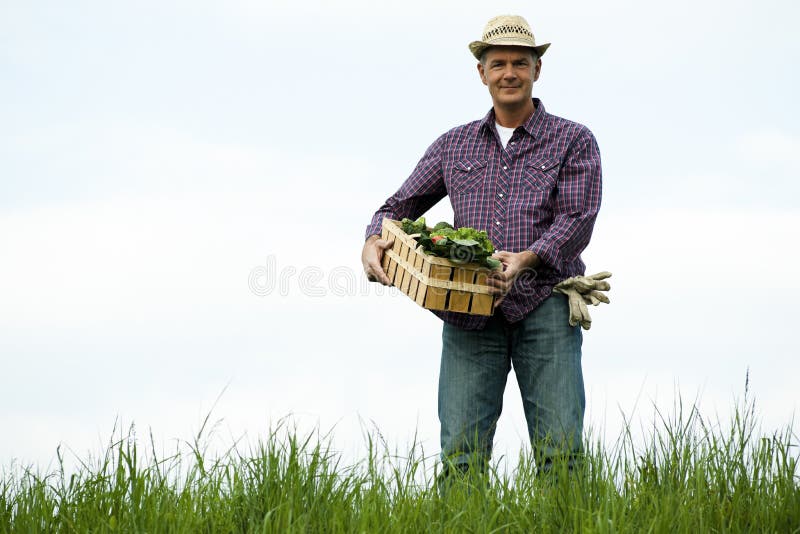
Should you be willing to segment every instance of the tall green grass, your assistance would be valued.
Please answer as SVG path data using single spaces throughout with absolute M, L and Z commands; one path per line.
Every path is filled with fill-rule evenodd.
M 59 452 L 59 466 L 51 472 L 15 468 L 0 478 L 0 532 L 555 532 L 800 532 L 800 484 L 797 437 L 790 428 L 767 435 L 759 433 L 752 409 L 737 409 L 730 423 L 712 425 L 693 408 L 667 417 L 658 413 L 643 442 L 628 430 L 610 447 L 588 439 L 582 465 L 571 473 L 559 467 L 548 477 L 537 477 L 530 454 L 523 454 L 512 470 L 491 469 L 486 476 L 475 474 L 455 479 L 444 493 L 436 489 L 437 462 L 414 443 L 401 457 L 379 439 L 367 436 L 367 454 L 361 461 L 346 463 L 325 437 L 288 431 L 286 424 L 279 424 L 257 445 L 243 450 L 237 446 L 211 459 L 198 438 L 187 451 L 160 458 L 152 441 L 145 446 L 129 436 L 112 443 L 100 458 L 68 471 Z

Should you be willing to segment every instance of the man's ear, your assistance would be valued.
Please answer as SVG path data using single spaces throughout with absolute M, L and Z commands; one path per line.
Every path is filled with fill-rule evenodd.
M 534 67 L 534 73 L 533 82 L 538 81 L 540 75 L 542 63 L 541 58 L 538 58 Z
M 477 69 L 479 73 L 481 80 L 484 85 L 488 85 L 488 83 L 485 74 L 483 65 L 480 61 L 477 65 Z

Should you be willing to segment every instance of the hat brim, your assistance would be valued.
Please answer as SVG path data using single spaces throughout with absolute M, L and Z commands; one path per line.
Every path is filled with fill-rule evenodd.
M 551 43 L 546 43 L 535 46 L 530 46 L 529 44 L 520 42 L 513 41 L 498 43 L 489 43 L 481 41 L 474 41 L 469 44 L 469 48 L 475 58 L 480 61 L 481 57 L 485 50 L 491 47 L 502 46 L 516 46 L 530 48 L 534 50 L 538 57 L 543 56 L 545 52 L 549 47 Z

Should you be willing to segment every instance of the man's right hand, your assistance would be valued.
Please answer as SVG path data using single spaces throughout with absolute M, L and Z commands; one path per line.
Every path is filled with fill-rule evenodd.
M 391 248 L 394 243 L 394 239 L 386 240 L 381 239 L 376 234 L 368 238 L 364 245 L 362 252 L 362 265 L 369 281 L 374 282 L 378 281 L 384 285 L 391 285 L 391 281 L 383 270 L 381 263 L 383 257 L 384 251 Z

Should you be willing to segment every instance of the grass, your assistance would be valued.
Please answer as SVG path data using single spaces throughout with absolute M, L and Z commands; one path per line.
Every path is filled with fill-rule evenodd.
M 391 453 L 385 442 L 367 437 L 368 452 L 362 461 L 348 464 L 317 434 L 299 435 L 280 424 L 256 446 L 242 452 L 237 446 L 211 460 L 197 438 L 186 452 L 158 458 L 152 440 L 146 447 L 130 436 L 114 441 L 97 461 L 83 463 L 69 474 L 59 450 L 57 469 L 41 474 L 31 469 L 13 469 L 0 477 L 0 532 L 484 532 L 800 532 L 800 476 L 797 463 L 797 437 L 790 428 L 770 435 L 759 434 L 752 409 L 737 409 L 728 425 L 710 424 L 693 409 L 668 417 L 656 412 L 656 419 L 643 442 L 627 431 L 609 448 L 588 440 L 582 466 L 570 475 L 564 470 L 546 478 L 536 478 L 532 457 L 523 453 L 513 471 L 491 470 L 486 476 L 470 475 L 456 480 L 443 495 L 436 488 L 437 462 L 414 444 L 404 456 Z

